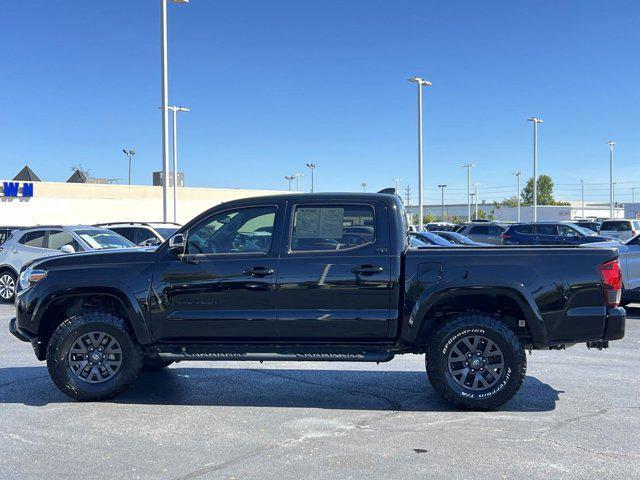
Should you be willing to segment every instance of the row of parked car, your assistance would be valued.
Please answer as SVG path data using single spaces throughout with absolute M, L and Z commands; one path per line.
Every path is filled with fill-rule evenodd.
M 173 234 L 181 225 L 169 223 L 119 222 L 91 226 L 87 225 L 67 226 L 57 225 L 29 227 L 29 228 L 8 226 L 0 228 L 0 301 L 13 302 L 18 274 L 24 265 L 35 259 L 66 253 L 111 249 L 145 247 L 158 245 Z

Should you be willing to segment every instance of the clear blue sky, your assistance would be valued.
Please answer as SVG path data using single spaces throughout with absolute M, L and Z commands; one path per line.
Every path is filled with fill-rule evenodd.
M 504 198 L 514 192 L 512 170 L 522 169 L 531 175 L 531 115 L 539 115 L 546 121 L 540 128 L 540 172 L 550 174 L 557 184 L 557 197 L 577 199 L 581 177 L 592 184 L 588 199 L 607 201 L 608 139 L 615 139 L 619 199 L 631 200 L 631 186 L 640 187 L 640 61 L 640 2 L 634 1 L 399 1 L 348 0 L 315 2 L 291 1 L 193 0 L 187 5 L 169 4 L 170 103 L 193 108 L 180 117 L 180 155 L 188 186 L 286 188 L 285 174 L 306 170 L 305 162 L 317 163 L 317 190 L 359 190 L 361 182 L 368 182 L 370 191 L 392 185 L 392 177 L 400 177 L 416 191 L 416 87 L 405 79 L 418 74 L 434 83 L 425 93 L 425 198 L 428 203 L 440 201 L 436 184 L 449 183 L 448 199 L 463 201 L 466 181 L 462 163 L 475 162 L 474 181 L 482 183 L 480 199 Z M 151 171 L 161 169 L 159 1 L 26 0 L 3 3 L 0 24 L 2 109 L 0 115 L 0 179 L 12 176 L 27 163 L 45 180 L 64 181 L 78 162 L 91 169 L 93 176 L 127 178 L 127 163 L 121 148 L 135 148 L 134 183 L 151 184 Z M 308 189 L 308 176 L 301 181 Z

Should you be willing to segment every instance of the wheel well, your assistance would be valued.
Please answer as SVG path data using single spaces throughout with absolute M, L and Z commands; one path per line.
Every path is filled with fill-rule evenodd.
M 46 356 L 46 351 L 51 336 L 55 330 L 66 318 L 88 312 L 98 312 L 111 313 L 123 319 L 132 336 L 136 340 L 127 309 L 121 299 L 114 295 L 108 294 L 87 294 L 85 295 L 73 296 L 53 301 L 42 315 L 42 319 L 47 321 L 41 321 L 38 332 L 39 346 L 38 358 L 43 360 Z
M 18 274 L 12 267 L 8 266 L 0 266 L 0 274 L 1 274 L 7 271 L 12 272 L 17 278 L 18 276 Z
M 444 298 L 433 304 L 424 315 L 421 328 L 416 340 L 417 345 L 426 346 L 432 334 L 440 325 L 461 313 L 478 312 L 490 315 L 503 323 L 513 330 L 527 349 L 532 345 L 532 336 L 527 322 L 521 327 L 519 321 L 527 318 L 522 307 L 512 296 L 500 293 L 467 293 Z

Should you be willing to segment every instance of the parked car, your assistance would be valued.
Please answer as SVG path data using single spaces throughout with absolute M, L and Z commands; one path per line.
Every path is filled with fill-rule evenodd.
M 585 243 L 606 242 L 612 238 L 600 236 L 591 230 L 583 228 L 569 222 L 540 222 L 536 223 L 524 223 L 512 225 L 506 230 L 502 236 L 503 245 L 579 245 Z
M 0 245 L 4 243 L 9 237 L 13 231 L 21 228 L 23 227 L 9 226 L 2 226 L 4 227 L 0 227 Z
M 457 225 L 453 223 L 447 222 L 431 222 L 426 225 L 425 226 L 425 231 L 448 231 L 452 230 L 457 227 Z
M 174 234 L 182 225 L 175 223 L 157 223 L 135 222 L 113 222 L 96 225 L 111 230 L 126 238 L 134 244 L 140 246 L 146 246 L 159 245 Z
M 456 245 L 441 237 L 432 232 L 411 232 L 410 235 L 418 239 L 427 245 L 449 247 L 456 246 Z
M 572 222 L 572 223 L 583 228 L 586 228 L 596 233 L 599 233 L 602 223 L 601 221 L 593 220 L 577 220 Z
M 38 258 L 69 253 L 98 250 L 135 247 L 132 243 L 111 230 L 89 226 L 78 225 L 80 226 L 41 226 L 14 230 L 10 237 L 0 246 L 0 300 L 6 302 L 13 301 L 19 272 L 26 263 Z
M 600 235 L 624 241 L 628 240 L 640 233 L 640 220 L 630 219 L 619 219 L 615 220 L 604 220 L 600 229 Z
M 619 253 L 619 260 L 622 270 L 622 299 L 621 304 L 624 306 L 630 303 L 640 302 L 640 234 L 625 242 L 618 240 L 593 244 L 592 246 L 604 248 L 616 248 Z
M 454 244 L 470 246 L 488 246 L 492 244 L 487 243 L 477 242 L 459 233 L 450 231 L 435 231 L 431 232 Z
M 501 237 L 505 230 L 505 227 L 494 223 L 486 222 L 475 222 L 463 224 L 455 232 L 465 236 L 476 242 L 498 245 L 502 244 Z
M 177 360 L 297 360 L 386 362 L 398 354 L 426 354 L 427 374 L 436 391 L 450 402 L 466 408 L 493 409 L 510 399 L 522 385 L 526 370 L 525 349 L 558 349 L 580 342 L 599 349 L 624 336 L 626 310 L 619 308 L 621 281 L 617 250 L 600 248 L 408 248 L 407 224 L 400 198 L 389 194 L 293 194 L 258 197 L 226 202 L 198 215 L 158 248 L 63 255 L 34 262 L 21 273 L 16 300 L 16 315 L 8 327 L 18 339 L 31 343 L 38 360 L 46 360 L 51 379 L 65 394 L 80 400 L 100 400 L 118 395 L 135 379 L 142 367 L 160 369 Z M 375 228 L 368 243 L 355 245 L 345 238 L 344 227 L 369 223 Z M 257 247 L 250 239 L 253 231 L 273 231 L 269 242 Z

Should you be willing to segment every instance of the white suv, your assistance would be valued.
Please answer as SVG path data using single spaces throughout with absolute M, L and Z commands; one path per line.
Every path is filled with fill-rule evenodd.
M 605 220 L 602 224 L 599 233 L 602 236 L 609 237 L 623 241 L 627 241 L 640 233 L 640 220 L 634 219 L 617 219 L 615 220 Z
M 126 238 L 136 245 L 141 246 L 146 246 L 159 245 L 174 234 L 182 225 L 175 223 L 157 223 L 135 222 L 115 222 L 97 225 L 111 230 Z

